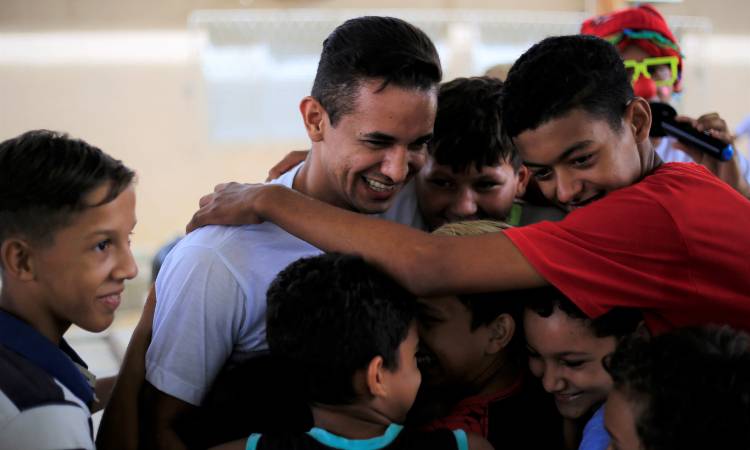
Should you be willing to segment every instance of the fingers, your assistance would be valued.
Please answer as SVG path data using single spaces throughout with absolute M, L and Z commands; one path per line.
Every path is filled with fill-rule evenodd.
M 265 181 L 267 182 L 276 179 L 296 166 L 296 165 L 305 160 L 310 150 L 296 150 L 290 152 L 282 158 L 282 160 L 271 168 Z
M 203 207 L 210 203 L 212 200 L 214 196 L 214 194 L 207 194 L 199 199 L 199 207 Z
M 686 123 L 690 124 L 691 126 L 696 127 L 698 121 L 688 116 L 678 115 L 676 117 L 675 115 L 675 120 L 679 122 Z
M 678 141 L 674 141 L 672 144 L 673 147 L 685 153 L 695 162 L 699 164 L 703 163 L 706 156 L 702 151 L 693 147 L 689 146 L 683 144 Z

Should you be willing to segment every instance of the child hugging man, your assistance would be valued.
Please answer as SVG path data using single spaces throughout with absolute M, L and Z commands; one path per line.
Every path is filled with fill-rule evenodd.
M 0 449 L 61 448 L 94 448 L 90 412 L 107 400 L 112 383 L 96 383 L 83 362 L 62 337 L 72 323 L 91 332 L 103 332 L 112 322 L 126 280 L 135 277 L 137 269 L 130 250 L 130 235 L 136 223 L 135 213 L 134 172 L 93 146 L 57 133 L 42 130 L 29 132 L 0 144 L 0 267 L 2 271 L 2 289 L 0 293 Z
M 222 449 L 353 449 L 357 448 L 380 449 L 477 449 L 492 448 L 487 442 L 477 436 L 468 436 L 462 431 L 417 432 L 400 426 L 413 403 L 421 381 L 421 375 L 417 366 L 418 339 L 415 318 L 416 303 L 414 297 L 381 272 L 357 257 L 337 254 L 328 254 L 296 261 L 278 275 L 268 290 L 267 336 L 272 354 L 285 358 L 296 370 L 312 409 L 314 427 L 307 432 L 278 435 L 254 434 L 246 441 L 237 441 L 218 447 Z
M 437 296 L 418 299 L 418 318 L 421 353 L 420 368 L 423 374 L 423 382 L 414 408 L 409 417 L 410 421 L 424 429 L 462 429 L 482 435 L 495 447 L 510 450 L 532 448 L 554 449 L 563 447 L 562 420 L 555 407 L 552 397 L 546 394 L 539 383 L 528 371 L 520 317 L 526 293 L 522 290 L 478 294 Z M 433 234 L 451 236 L 467 236 L 498 232 L 509 227 L 501 222 L 486 220 L 447 223 L 436 230 Z

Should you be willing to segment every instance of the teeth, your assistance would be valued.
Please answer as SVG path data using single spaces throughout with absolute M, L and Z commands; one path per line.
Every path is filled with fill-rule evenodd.
M 365 180 L 369 187 L 373 189 L 374 190 L 383 192 L 392 191 L 395 187 L 395 185 L 387 185 L 371 179 L 365 178 Z

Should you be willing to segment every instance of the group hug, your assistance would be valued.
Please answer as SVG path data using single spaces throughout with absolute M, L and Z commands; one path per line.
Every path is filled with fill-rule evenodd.
M 750 437 L 750 162 L 732 149 L 733 137 L 719 113 L 674 120 L 727 146 L 731 153 L 717 156 L 681 138 L 654 135 L 655 111 L 683 88 L 681 48 L 659 12 L 646 4 L 586 20 L 578 35 L 548 37 L 532 46 L 514 63 L 505 80 L 481 76 L 444 81 L 436 46 L 422 30 L 398 18 L 369 16 L 346 20 L 325 39 L 311 93 L 298 106 L 310 148 L 288 154 L 265 184 L 223 183 L 201 199 L 185 235 L 164 257 L 117 377 L 97 379 L 63 337 L 72 324 L 95 333 L 110 327 L 126 284 L 139 273 L 129 245 L 136 222 L 137 172 L 95 146 L 59 131 L 31 130 L 0 144 L 0 449 L 327 449 L 594 450 L 749 449 Z M 104 409 L 96 436 L 90 414 Z

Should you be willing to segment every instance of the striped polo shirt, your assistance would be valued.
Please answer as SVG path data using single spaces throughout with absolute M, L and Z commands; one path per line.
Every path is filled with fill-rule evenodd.
M 94 397 L 92 388 L 77 366 L 86 367 L 84 363 L 64 340 L 57 346 L 27 324 L 7 312 L 0 311 L 0 449 L 94 449 L 91 415 L 89 407 Z

